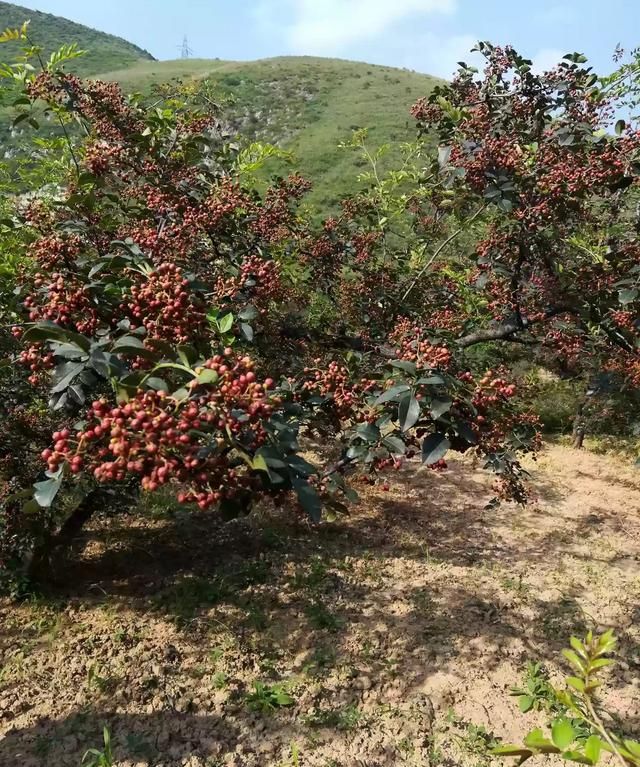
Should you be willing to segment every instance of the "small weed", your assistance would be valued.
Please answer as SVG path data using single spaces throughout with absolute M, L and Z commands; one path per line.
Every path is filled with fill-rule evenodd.
M 531 591 L 531 586 L 523 580 L 522 574 L 519 574 L 517 578 L 512 576 L 507 576 L 502 579 L 501 584 L 504 589 L 515 592 L 522 600 L 526 599 L 529 595 Z
M 46 763 L 50 751 L 53 745 L 53 739 L 42 735 L 38 735 L 36 739 L 34 747 L 34 751 L 41 760 Z
M 321 630 L 325 629 L 331 632 L 336 632 L 343 626 L 343 620 L 338 617 L 331 612 L 320 602 L 312 602 L 305 609 L 305 614 L 313 628 Z
M 415 752 L 415 746 L 413 742 L 409 737 L 405 737 L 398 743 L 397 747 L 401 754 L 406 758 L 412 757 Z
M 235 646 L 235 642 L 231 637 L 227 637 L 221 644 L 217 645 L 209 652 L 208 657 L 210 663 L 215 666 L 223 659 L 226 653 L 232 650 Z
M 560 637 L 584 634 L 587 630 L 583 612 L 577 602 L 572 598 L 561 598 L 558 603 L 553 603 L 547 607 L 542 616 L 542 630 L 545 637 L 550 640 L 556 640 Z
M 431 548 L 428 544 L 424 543 L 419 543 L 419 549 L 421 553 L 424 558 L 425 562 L 428 566 L 437 566 L 442 564 L 441 560 L 433 556 L 431 552 Z
M 322 586 L 328 574 L 328 567 L 326 562 L 319 557 L 313 557 L 309 564 L 296 570 L 291 580 L 291 585 L 296 589 L 317 589 Z
M 256 631 L 265 631 L 269 625 L 269 620 L 267 614 L 259 607 L 255 605 L 250 605 L 247 609 L 247 624 Z
M 466 722 L 458 718 L 451 711 L 448 718 L 461 732 L 460 734 L 452 734 L 460 749 L 470 756 L 478 759 L 478 764 L 484 767 L 488 767 L 491 761 L 491 750 L 499 744 L 499 742 L 492 733 L 488 732 L 484 726 Z
M 331 668 L 335 665 L 337 656 L 335 648 L 330 646 L 323 646 L 321 645 L 316 647 L 311 657 L 310 662 L 305 665 L 303 669 L 304 673 L 310 676 L 317 676 L 320 672 L 325 671 Z
M 103 669 L 96 663 L 93 663 L 87 671 L 87 687 L 91 690 L 102 694 L 107 693 L 113 690 L 117 684 L 118 678 L 112 675 L 105 674 Z
M 247 694 L 245 698 L 247 705 L 251 710 L 266 713 L 276 710 L 277 708 L 290 706 L 294 704 L 294 699 L 289 692 L 285 683 L 279 683 L 271 685 L 260 682 L 253 682 L 253 691 Z
M 528 662 L 523 681 L 523 687 L 519 688 L 515 687 L 511 689 L 511 695 L 518 697 L 518 703 L 521 711 L 525 713 L 531 710 L 548 710 L 548 709 L 555 697 L 546 669 L 539 663 L 534 663 Z
M 363 715 L 359 708 L 353 703 L 341 708 L 321 709 L 315 709 L 312 713 L 307 715 L 304 720 L 307 725 L 311 727 L 323 727 L 334 728 L 343 731 L 353 730 L 362 722 Z
M 298 745 L 294 740 L 290 744 L 290 753 L 289 758 L 284 761 L 280 763 L 279 767 L 299 767 L 300 763 L 300 749 Z
M 421 588 L 411 591 L 410 598 L 416 610 L 423 613 L 431 613 L 434 609 L 434 602 L 430 591 L 424 588 Z
M 271 568 L 270 563 L 262 559 L 257 559 L 245 563 L 238 574 L 238 579 L 241 586 L 246 588 L 247 586 L 254 585 L 263 584 L 269 581 L 271 574 Z
M 138 758 L 141 758 L 148 762 L 152 762 L 155 754 L 155 750 L 153 746 L 139 734 L 133 733 L 128 733 L 125 738 L 127 749 L 132 755 Z
M 114 759 L 111 744 L 111 735 L 106 725 L 103 730 L 103 749 L 91 748 L 85 753 L 82 760 L 82 764 L 86 767 L 113 767 L 114 763 Z
M 185 577 L 160 594 L 155 600 L 159 608 L 171 615 L 178 625 L 183 625 L 194 619 L 198 611 L 203 608 L 215 605 L 228 598 L 231 592 L 230 584 L 223 578 L 218 575 L 211 578 L 193 577 Z
M 360 572 L 362 577 L 370 579 L 380 584 L 382 583 L 382 579 L 384 568 L 384 559 L 381 557 L 371 553 L 366 553 L 362 558 L 360 562 Z
M 382 659 L 381 663 L 383 667 L 389 675 L 393 678 L 397 676 L 399 672 L 399 659 L 395 657 L 391 656 L 391 657 Z
M 445 763 L 445 757 L 441 747 L 437 743 L 433 735 L 428 737 L 428 764 L 432 767 L 436 767 Z
M 217 671 L 219 672 L 215 672 L 212 678 L 212 686 L 217 690 L 223 690 L 227 687 L 228 683 L 228 678 L 227 674 L 221 671 Z

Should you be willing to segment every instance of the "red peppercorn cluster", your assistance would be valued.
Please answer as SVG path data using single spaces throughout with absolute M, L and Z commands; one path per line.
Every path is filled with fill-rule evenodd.
M 29 383 L 35 386 L 44 381 L 44 374 L 51 370 L 54 365 L 54 358 L 52 353 L 43 350 L 42 345 L 38 344 L 34 344 L 25 349 L 20 352 L 19 357 L 20 363 L 30 370 L 31 374 L 28 378 Z
M 270 378 L 259 382 L 254 371 L 254 363 L 249 357 L 237 358 L 227 349 L 228 355 L 216 355 L 205 363 L 203 369 L 215 372 L 219 378 L 213 383 L 191 382 L 189 399 L 177 401 L 162 391 L 140 391 L 126 403 L 114 405 L 103 399 L 95 401 L 88 412 L 84 429 L 75 433 L 66 428 L 53 434 L 53 445 L 41 454 L 53 472 L 65 461 L 73 472 L 90 471 L 99 482 L 121 481 L 132 475 L 139 477 L 143 488 L 152 491 L 170 482 L 183 486 L 178 495 L 180 502 L 195 502 L 202 510 L 216 504 L 223 498 L 234 498 L 243 488 L 259 492 L 260 483 L 246 463 L 234 456 L 232 449 L 237 446 L 250 455 L 265 443 L 266 437 L 264 425 L 281 401 L 268 393 L 274 384 Z
M 610 313 L 613 320 L 620 328 L 632 332 L 636 331 L 638 320 L 638 313 L 627 310 L 612 310 Z
M 30 251 L 30 255 L 41 269 L 50 269 L 57 270 L 63 268 L 73 269 L 75 260 L 81 249 L 81 239 L 76 235 L 70 235 L 63 237 L 57 234 L 45 235 L 35 242 Z M 42 274 L 37 274 L 36 279 L 44 279 Z
M 400 359 L 415 362 L 419 368 L 441 369 L 446 370 L 452 364 L 452 355 L 449 349 L 443 346 L 435 345 L 424 339 L 424 329 L 413 323 L 410 319 L 404 318 L 397 321 L 394 329 L 389 335 L 389 342 L 397 345 L 396 356 Z
M 181 343 L 185 343 L 199 333 L 203 333 L 206 325 L 206 315 L 203 303 L 190 291 L 188 280 L 184 277 L 181 269 L 174 265 L 166 263 L 159 266 L 152 272 L 144 277 L 144 282 L 140 285 L 132 285 L 130 290 L 131 298 L 129 302 L 122 304 L 120 308 L 131 318 L 133 327 L 142 326 L 146 329 L 149 338 Z
M 91 296 L 89 287 L 73 276 L 59 272 L 53 272 L 50 276 L 51 283 L 47 284 L 43 275 L 37 273 L 34 284 L 38 291 L 27 296 L 24 301 L 24 305 L 29 313 L 29 321 L 49 320 L 56 323 L 63 327 L 72 327 L 82 333 L 92 336 L 99 324 L 99 318 L 96 306 Z
M 346 420 L 362 421 L 368 419 L 375 420 L 375 414 L 369 412 L 363 400 L 363 394 L 372 391 L 377 384 L 376 380 L 363 378 L 354 381 L 353 376 L 347 367 L 337 362 L 333 361 L 321 368 L 305 368 L 302 374 L 309 377 L 302 383 L 302 389 L 309 394 L 325 397 L 330 396 L 336 413 L 339 419 Z M 321 359 L 315 359 L 316 364 L 322 364 Z
M 238 275 L 230 278 L 218 278 L 215 290 L 216 299 L 225 305 L 229 301 L 237 306 L 237 302 L 249 303 L 264 316 L 272 302 L 284 300 L 288 294 L 288 290 L 282 280 L 280 267 L 277 261 L 264 259 L 257 255 L 249 255 L 243 261 Z
M 267 242 L 278 242 L 287 238 L 295 224 L 296 216 L 292 203 L 298 201 L 311 187 L 311 183 L 298 174 L 292 174 L 287 178 L 281 180 L 267 191 L 262 205 L 258 208 L 256 218 L 252 225 L 254 231 Z

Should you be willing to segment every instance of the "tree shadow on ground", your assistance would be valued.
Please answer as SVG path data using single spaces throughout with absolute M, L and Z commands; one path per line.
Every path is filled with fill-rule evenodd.
M 122 714 L 111 710 L 88 707 L 58 719 L 41 718 L 33 726 L 15 731 L 9 730 L 0 741 L 0 765 L 26 767 L 55 764 L 59 767 L 78 767 L 84 753 L 90 748 L 103 749 L 103 727 L 107 727 L 113 738 L 112 745 L 114 757 L 120 762 L 128 759 L 131 764 L 154 763 L 168 757 L 176 763 L 182 763 L 195 755 L 205 760 L 220 755 L 220 742 L 231 742 L 237 739 L 237 730 L 222 718 L 209 715 L 198 716 L 170 711 L 147 714 Z
M 594 506 L 586 516 L 557 514 L 563 496 L 539 471 L 534 474 L 537 493 L 544 503 L 524 511 L 511 504 L 486 509 L 491 493 L 485 477 L 467 469 L 462 477 L 454 461 L 450 473 L 403 471 L 389 493 L 369 489 L 351 516 L 315 527 L 288 512 L 265 509 L 253 516 L 225 523 L 212 514 L 175 514 L 158 519 L 113 518 L 96 522 L 85 534 L 83 551 L 62 570 L 50 595 L 82 614 L 84 623 L 105 612 L 115 615 L 107 631 L 117 633 L 121 613 L 145 627 L 170 626 L 149 644 L 134 638 L 124 649 L 108 636 L 98 651 L 83 640 L 67 650 L 87 664 L 101 652 L 124 660 L 127 686 L 136 688 L 137 708 L 149 706 L 151 697 L 137 679 L 133 652 L 143 643 L 142 665 L 170 663 L 167 679 L 190 678 L 188 694 L 201 698 L 202 717 L 191 715 L 194 728 L 202 720 L 230 741 L 238 740 L 236 730 L 256 726 L 249 711 L 237 706 L 235 723 L 217 721 L 210 694 L 192 673 L 232 637 L 236 694 L 245 695 L 253 678 L 274 681 L 296 673 L 317 691 L 297 703 L 292 719 L 278 722 L 279 736 L 304 737 L 308 730 L 299 723 L 309 711 L 341 712 L 359 710 L 374 700 L 390 707 L 429 693 L 436 674 L 452 686 L 464 684 L 471 667 L 489 673 L 506 663 L 523 669 L 528 659 L 554 660 L 571 634 L 580 634 L 597 621 L 582 608 L 589 582 L 575 578 L 550 592 L 529 583 L 536 573 L 568 558 L 615 565 L 621 553 L 584 553 L 578 546 L 605 528 L 621 534 L 623 522 L 608 510 Z M 163 732 L 186 719 L 173 710 L 149 714 L 123 714 L 113 722 L 114 732 Z M 65 727 L 83 712 L 12 733 L 0 745 L 0 762 L 24 741 L 33 744 L 51 728 L 65 738 Z M 616 626 L 624 652 L 640 659 L 639 644 L 623 626 Z M 25 683 L 14 691 L 26 700 L 37 685 Z M 92 727 L 109 715 L 87 708 Z M 12 643 L 25 639 L 24 630 L 13 629 Z M 626 685 L 624 675 L 613 675 L 614 688 Z

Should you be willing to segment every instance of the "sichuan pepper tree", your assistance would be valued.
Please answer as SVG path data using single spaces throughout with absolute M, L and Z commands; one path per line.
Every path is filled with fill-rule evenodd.
M 566 371 L 589 375 L 607 374 L 623 386 L 637 388 L 640 383 L 639 327 L 640 287 L 640 253 L 637 180 L 640 169 L 640 134 L 635 124 L 615 119 L 618 103 L 606 79 L 603 85 L 579 53 L 569 55 L 555 68 L 541 75 L 512 49 L 481 43 L 478 49 L 487 62 L 483 74 L 463 64 L 451 85 L 437 87 L 428 99 L 419 101 L 412 110 L 422 131 L 437 134 L 440 144 L 436 174 L 445 181 L 446 193 L 467 221 L 475 217 L 483 225 L 476 231 L 474 253 L 459 264 L 459 280 L 452 303 L 473 295 L 473 312 L 461 317 L 453 342 L 460 348 L 500 341 L 538 344 Z M 435 289 L 427 272 L 410 282 L 410 291 Z
M 498 474 L 501 494 L 525 500 L 517 454 L 534 446 L 533 420 L 517 415 L 514 387 L 497 371 L 475 376 L 438 328 L 403 319 L 403 307 L 387 308 L 386 296 L 402 297 L 401 268 L 390 263 L 383 235 L 347 203 L 343 220 L 329 220 L 316 232 L 297 211 L 308 183 L 296 175 L 277 180 L 260 194 L 255 183 L 256 150 L 240 152 L 223 132 L 207 98 L 203 106 L 174 97 L 149 103 L 139 96 L 125 97 L 116 84 L 82 80 L 64 71 L 65 51 L 45 62 L 27 40 L 24 62 L 1 69 L 9 90 L 16 92 L 17 122 L 35 128 L 44 113 L 66 145 L 67 175 L 55 191 L 17 198 L 3 232 L 20 240 L 25 260 L 17 293 L 19 317 L 12 332 L 20 347 L 15 359 L 25 367 L 35 397 L 46 394 L 56 429 L 40 448 L 42 472 L 32 489 L 14 492 L 14 476 L 2 480 L 5 516 L 30 518 L 40 525 L 33 554 L 31 573 L 44 573 L 53 552 L 67 545 L 90 515 L 123 487 L 154 491 L 172 485 L 180 502 L 232 516 L 246 511 L 259 499 L 293 500 L 316 521 L 324 505 L 339 511 L 355 496 L 346 479 L 371 482 L 382 471 L 419 452 L 427 466 L 441 469 L 447 449 L 476 450 Z M 350 335 L 325 326 L 313 337 L 291 331 L 291 317 L 305 317 L 313 291 L 339 312 L 358 278 L 371 288 L 348 315 Z M 300 435 L 321 433 L 329 449 L 316 466 L 300 454 Z M 373 323 L 364 308 L 384 307 Z M 85 494 L 78 505 L 69 504 L 69 493 Z M 4 35 L 27 37 L 25 29 Z

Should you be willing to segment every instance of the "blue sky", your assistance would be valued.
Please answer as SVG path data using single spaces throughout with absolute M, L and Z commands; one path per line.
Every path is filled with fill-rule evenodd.
M 325 55 L 409 68 L 440 76 L 449 76 L 461 58 L 469 61 L 468 50 L 477 38 L 512 44 L 542 68 L 555 62 L 563 53 L 578 50 L 587 54 L 598 71 L 611 69 L 611 54 L 617 43 L 629 48 L 640 45 L 640 0 L 538 0 L 528 3 L 511 0 L 99 0 L 21 0 L 27 6 L 63 16 L 133 41 L 160 59 L 176 58 L 184 34 L 196 56 L 205 58 L 250 59 L 289 54 Z

